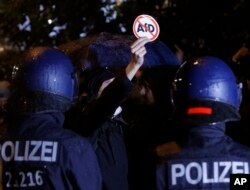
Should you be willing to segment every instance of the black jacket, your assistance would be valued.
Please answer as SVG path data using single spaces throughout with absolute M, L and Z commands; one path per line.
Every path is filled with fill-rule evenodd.
M 114 117 L 113 114 L 116 110 L 128 96 L 131 91 L 133 86 L 131 81 L 125 76 L 116 78 L 110 85 L 105 88 L 101 96 L 97 99 L 91 102 L 85 107 L 81 117 L 81 128 L 79 128 L 81 134 L 89 137 L 95 149 L 99 162 L 103 177 L 103 185 L 105 190 L 128 190 L 127 172 L 128 168 L 127 163 L 127 156 L 122 130 L 124 123 L 118 117 Z

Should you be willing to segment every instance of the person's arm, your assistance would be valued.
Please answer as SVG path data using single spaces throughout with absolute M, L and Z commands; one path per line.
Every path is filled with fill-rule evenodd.
M 147 52 L 145 46 L 145 44 L 149 42 L 150 40 L 148 38 L 144 37 L 145 38 L 139 38 L 130 46 L 132 55 L 133 55 L 131 60 L 125 69 L 125 72 L 129 80 L 132 80 L 136 73 L 140 68 L 143 64 L 144 60 L 144 56 Z
M 118 77 L 105 88 L 101 94 L 99 98 L 98 98 L 88 105 L 86 106 L 82 116 L 79 123 L 83 123 L 84 129 L 84 137 L 86 134 L 90 134 L 96 129 L 109 117 L 113 114 L 117 107 L 120 106 L 121 102 L 125 100 L 131 91 L 133 86 L 131 81 L 139 69 L 143 65 L 144 59 L 144 55 L 146 54 L 146 50 L 145 45 L 150 40 L 147 38 L 138 38 L 130 47 L 133 55 L 130 61 L 125 69 L 125 74 Z
M 234 55 L 233 53 L 232 60 L 233 62 L 239 64 L 239 62 L 241 58 L 246 56 L 250 54 L 249 52 L 249 48 L 245 46 L 247 45 L 243 44 L 241 48 L 237 50 L 237 53 L 236 51 Z

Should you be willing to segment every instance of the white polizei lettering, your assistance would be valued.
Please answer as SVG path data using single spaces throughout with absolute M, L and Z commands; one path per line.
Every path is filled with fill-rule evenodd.
M 246 162 L 244 162 L 244 172 L 245 174 L 249 174 L 249 164 Z
M 53 148 L 52 148 L 54 143 L 50 141 L 43 141 L 42 145 L 41 156 L 41 160 L 43 161 L 47 161 L 51 162 L 53 158 L 54 157 L 49 155 L 53 154 Z
M 213 165 L 214 176 L 213 174 L 214 178 L 214 183 L 218 183 L 219 175 L 219 165 L 218 167 L 219 163 L 218 162 L 214 162 Z
M 244 163 L 242 162 L 232 162 L 232 172 L 233 174 L 240 173 L 244 173 L 244 167 L 243 169 Z
M 210 163 L 204 162 L 200 163 L 196 162 L 191 162 L 187 164 L 182 164 L 178 163 L 174 164 L 171 165 L 171 184 L 173 185 L 177 185 L 178 183 L 178 179 L 181 180 L 185 180 L 183 179 L 184 177 L 187 182 L 188 183 L 194 185 L 202 182 L 202 183 L 206 184 L 213 183 L 229 183 L 230 181 L 229 177 L 231 173 L 239 173 L 244 174 L 242 173 L 248 174 L 249 172 L 249 163 L 247 162 L 233 161 L 217 161 Z M 211 171 L 211 173 L 208 172 Z
M 226 161 L 224 162 L 219 162 L 219 166 L 223 166 L 224 168 L 219 176 L 219 182 L 222 183 L 229 183 L 229 178 L 226 178 L 226 176 L 229 172 L 231 168 L 232 164 L 231 162 L 226 162 Z
M 208 167 L 206 162 L 202 162 L 203 174 L 203 183 L 213 183 L 215 181 L 214 177 L 209 179 L 208 174 Z
M 41 147 L 42 141 L 30 141 L 30 145 L 33 145 L 34 146 L 32 150 L 31 148 L 31 151 L 29 155 L 28 160 L 36 161 L 40 161 L 40 157 L 42 157 L 37 155 L 36 157 L 35 154 L 39 151 L 37 150 Z
M 34 141 L 5 141 L 4 143 L 0 144 L 0 151 L 2 160 L 7 162 L 12 160 L 17 161 L 40 161 L 51 162 L 55 162 L 57 158 L 58 144 L 58 142 L 50 141 L 38 141 L 32 140 Z
M 184 176 L 185 172 L 185 168 L 183 164 L 173 164 L 171 167 L 172 185 L 176 185 L 177 183 L 177 178 L 180 177 Z
M 30 148 L 29 150 L 30 141 L 25 141 L 25 145 L 24 154 L 24 160 L 28 160 L 29 154 L 29 152 Z
M 187 182 L 191 184 L 197 184 L 201 181 L 202 177 L 202 169 L 200 164 L 195 162 L 192 162 L 188 164 L 186 168 L 186 172 L 185 173 Z M 191 175 L 191 170 L 195 170 L 198 172 L 195 172 L 197 175 L 195 179 L 192 179 L 190 173 Z
M 19 152 L 19 146 L 20 148 L 19 144 L 20 146 L 19 141 L 16 141 L 14 152 L 14 160 L 19 161 L 20 161 L 24 160 L 24 156 L 22 156 L 18 154 Z
M 53 146 L 52 157 L 51 161 L 54 162 L 56 161 L 57 156 L 57 152 L 58 142 L 54 142 Z
M 13 159 L 14 155 L 14 146 L 13 142 L 9 141 L 6 141 L 3 145 L 2 143 L 1 150 L 1 157 L 3 160 L 10 161 Z M 9 150 L 10 151 L 6 150 L 9 146 Z M 9 153 L 9 155 L 6 154 Z

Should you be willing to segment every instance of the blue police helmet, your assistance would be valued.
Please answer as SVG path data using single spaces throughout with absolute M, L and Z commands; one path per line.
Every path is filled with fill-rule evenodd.
M 172 102 L 173 102 L 175 107 L 180 110 L 185 114 L 183 115 L 195 116 L 195 120 L 202 118 L 202 122 L 207 123 L 224 121 L 237 120 L 239 119 L 239 113 L 238 113 L 241 101 L 241 91 L 242 85 L 237 83 L 237 80 L 233 72 L 227 63 L 220 59 L 216 57 L 210 56 L 205 56 L 196 59 L 192 61 L 184 63 L 179 69 L 176 74 L 173 84 Z
M 67 104 L 70 104 L 76 100 L 78 89 L 77 77 L 75 71 L 75 69 L 69 57 L 61 51 L 59 49 L 46 47 L 35 47 L 27 51 L 21 64 L 14 66 L 12 74 L 14 84 L 19 94 L 21 93 L 24 98 L 23 102 L 25 101 L 29 101 L 30 105 L 35 104 L 39 105 L 44 104 L 42 109 L 58 109 L 55 107 L 53 108 L 52 105 L 60 105 L 59 99 L 62 102 L 67 102 Z M 33 100 L 36 99 L 37 103 Z M 46 98 L 49 101 L 45 101 Z

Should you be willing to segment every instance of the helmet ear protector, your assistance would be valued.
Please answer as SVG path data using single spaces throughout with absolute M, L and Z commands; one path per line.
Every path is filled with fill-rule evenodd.
M 238 111 L 241 103 L 242 95 L 242 84 L 237 82 L 236 78 L 231 69 L 226 63 L 217 57 L 208 56 L 196 59 L 192 61 L 183 63 L 178 70 L 172 84 L 171 97 L 171 101 L 175 108 L 175 115 L 177 113 L 183 117 L 193 120 L 201 121 L 204 123 L 211 123 L 224 121 L 237 120 L 240 118 Z

